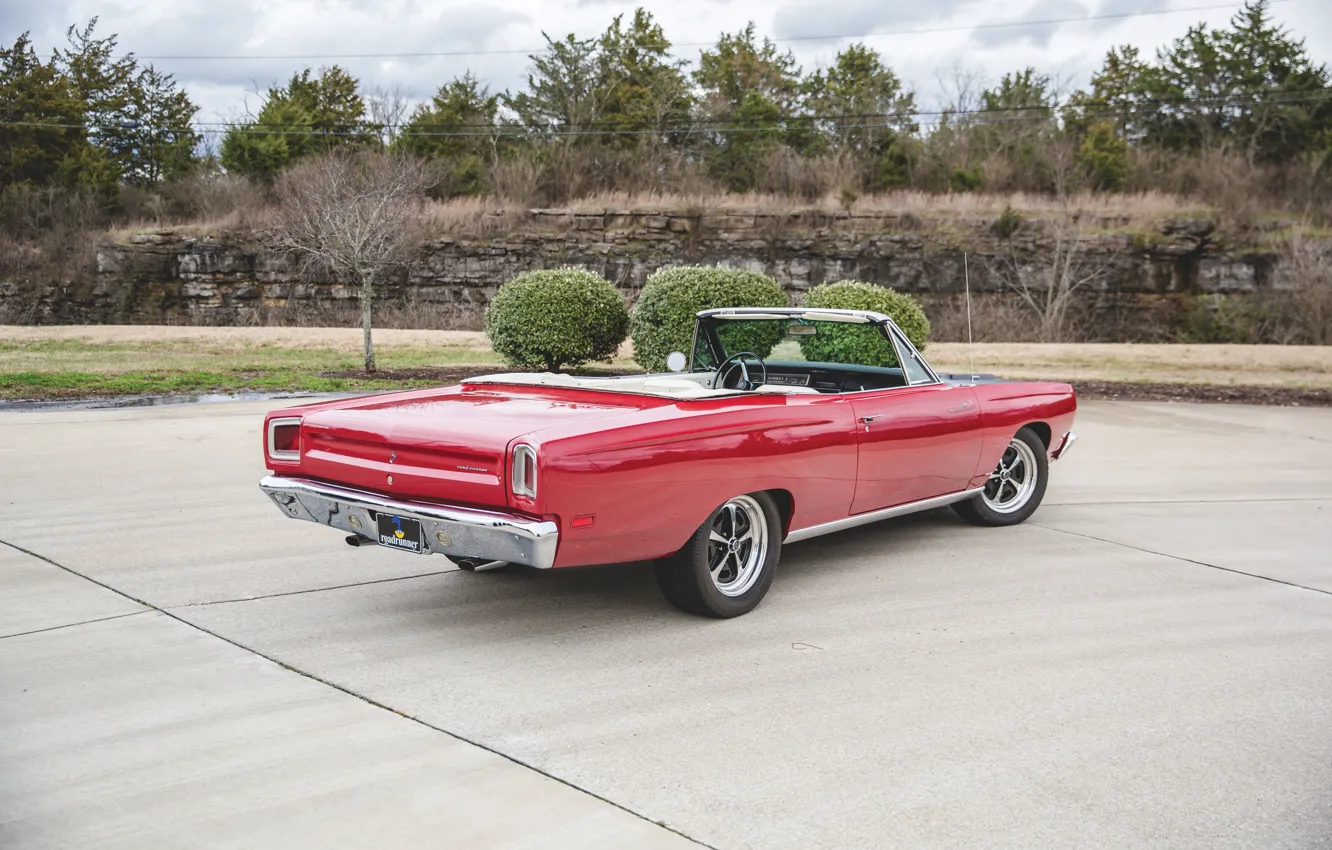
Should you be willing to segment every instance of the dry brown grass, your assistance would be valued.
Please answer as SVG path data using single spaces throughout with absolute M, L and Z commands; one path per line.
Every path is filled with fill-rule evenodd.
M 848 211 L 862 215 L 899 215 L 907 213 L 930 219 L 960 219 L 997 216 L 1008 208 L 1029 216 L 1044 216 L 1068 211 L 1121 220 L 1126 225 L 1158 221 L 1165 218 L 1206 216 L 1214 212 L 1181 197 L 1158 192 L 1116 194 L 1079 193 L 1062 200 L 1049 196 L 1026 193 L 967 193 L 939 194 L 910 190 L 860 196 L 849 206 L 838 192 L 811 201 L 780 194 L 760 193 L 654 193 L 604 192 L 573 200 L 555 209 L 577 213 L 601 213 L 609 211 L 668 212 L 697 215 L 732 213 L 786 215 L 808 212 L 831 214 Z M 531 223 L 531 208 L 519 200 L 490 196 L 434 201 L 421 208 L 423 230 L 436 237 L 483 239 L 511 233 Z M 272 219 L 272 210 L 264 206 L 249 206 L 222 214 L 174 225 L 157 219 L 135 221 L 110 231 L 110 238 L 122 240 L 134 235 L 168 231 L 192 236 L 217 235 L 263 229 Z
M 515 231 L 531 218 L 527 207 L 512 205 L 492 197 L 466 197 L 443 201 L 436 201 L 426 204 L 421 210 L 422 228 L 429 235 L 459 238 L 482 239 Z
M 824 214 L 893 215 L 911 214 L 928 219 L 990 218 L 1010 207 L 1021 214 L 1038 217 L 1072 212 L 1119 220 L 1121 227 L 1148 224 L 1167 218 L 1207 216 L 1210 211 L 1180 197 L 1157 192 L 1122 194 L 1080 193 L 1061 200 L 1048 196 L 1024 193 L 934 194 L 920 191 L 906 190 L 857 197 L 849 206 L 838 192 L 811 201 L 782 194 L 758 193 L 657 193 L 603 192 L 572 200 L 549 211 L 595 214 L 610 212 L 671 212 L 695 216 L 733 213 L 783 215 L 815 212 Z M 469 197 L 429 203 L 422 210 L 424 230 L 436 236 L 471 239 L 485 239 L 514 232 L 532 224 L 531 208 L 519 202 L 501 197 Z
M 1332 388 L 1332 346 L 1080 343 L 978 343 L 974 346 L 975 370 L 1011 378 L 1164 383 L 1198 383 L 1252 386 Z M 935 368 L 951 372 L 968 372 L 971 352 L 965 343 L 933 343 L 925 354 Z
M 852 212 L 861 213 L 910 213 L 942 218 L 997 215 L 1009 206 L 1018 212 L 1036 215 L 1068 211 L 1141 219 L 1154 219 L 1207 213 L 1205 207 L 1177 196 L 1156 192 L 1117 194 L 1083 192 L 1061 199 L 1051 196 L 1026 193 L 962 193 L 940 194 L 909 190 L 859 196 L 851 205 Z M 787 195 L 754 193 L 734 194 L 690 195 L 612 192 L 595 195 L 569 202 L 564 208 L 578 212 L 613 210 L 680 211 L 688 210 L 762 212 L 802 211 L 807 210 L 831 213 L 844 210 L 841 194 L 829 193 L 814 201 L 804 201 Z
M 222 357 L 228 362 L 252 364 L 322 362 L 327 356 L 354 354 L 360 345 L 360 330 L 355 328 L 107 326 L 0 327 L 0 372 L 31 371 L 114 371 L 163 368 L 164 357 L 175 367 L 194 358 Z M 1009 378 L 1284 387 L 1332 388 L 1332 346 L 979 343 L 974 346 L 976 370 Z M 495 364 L 499 362 L 480 331 L 375 330 L 376 348 L 391 362 L 414 365 Z M 925 354 L 939 371 L 969 372 L 969 349 L 964 343 L 933 343 Z M 632 349 L 627 342 L 615 359 L 618 366 L 632 368 Z

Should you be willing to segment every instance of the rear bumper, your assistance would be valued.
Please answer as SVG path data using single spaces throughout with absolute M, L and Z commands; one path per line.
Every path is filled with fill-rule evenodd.
M 423 531 L 425 552 L 492 561 L 505 561 L 545 569 L 553 566 L 558 542 L 558 527 L 555 522 L 536 520 L 518 515 L 445 505 L 393 500 L 374 494 L 303 479 L 269 476 L 261 480 L 260 487 L 288 517 L 320 523 L 373 541 L 376 532 L 376 514 L 381 512 L 419 520 Z
M 1066 454 L 1078 438 L 1074 432 L 1070 431 L 1064 434 L 1058 445 L 1050 454 L 1051 460 L 1058 460 Z

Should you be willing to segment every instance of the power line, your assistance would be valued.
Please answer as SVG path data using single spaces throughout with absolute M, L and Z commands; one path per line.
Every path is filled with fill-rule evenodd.
M 638 131 L 666 133 L 707 127 L 724 129 L 756 124 L 761 129 L 771 129 L 771 125 L 874 119 L 890 120 L 901 123 L 916 123 L 918 117 L 963 117 L 1010 113 L 1037 112 L 1054 113 L 1065 109 L 1092 106 L 1096 103 L 1079 103 L 1070 99 L 1063 102 L 974 108 L 947 108 L 935 110 L 912 109 L 907 112 L 816 113 L 747 118 L 698 118 L 672 123 L 646 121 L 606 120 L 582 122 L 580 128 L 604 127 L 609 135 Z M 1271 89 L 1242 89 L 1225 95 L 1149 98 L 1124 108 L 1132 113 L 1175 106 L 1267 106 L 1318 101 L 1332 101 L 1332 85 L 1298 93 L 1282 94 Z M 166 129 L 197 128 L 222 128 L 276 134 L 288 129 L 301 136 L 315 132 L 339 132 L 351 135 L 382 130 L 384 125 L 363 121 L 345 125 L 353 128 L 345 131 L 321 130 L 312 123 L 243 123 L 232 121 L 192 121 L 188 124 Z M 562 132 L 561 128 L 510 122 L 450 122 L 439 126 L 450 128 L 472 128 L 530 133 Z M 99 129 L 105 131 L 131 131 L 142 128 L 138 126 L 0 120 L 0 125 L 58 129 Z
M 696 132 L 743 133 L 815 128 L 815 124 L 831 125 L 838 129 L 892 128 L 887 119 L 902 122 L 903 117 L 893 113 L 864 113 L 858 114 L 791 116 L 773 119 L 761 126 L 750 126 L 755 122 L 684 123 L 637 129 L 578 129 L 533 127 L 517 124 L 474 125 L 460 124 L 448 126 L 482 128 L 480 132 L 438 131 L 402 131 L 400 138 L 497 138 L 662 135 Z M 1332 102 L 1332 88 L 1325 88 L 1309 94 L 1261 99 L 1196 98 L 1150 101 L 1127 107 L 1082 112 L 1077 117 L 1093 120 L 1102 118 L 1148 116 L 1163 106 L 1272 107 L 1314 102 Z M 1067 102 L 1060 104 L 968 110 L 915 111 L 904 120 L 919 126 L 938 126 L 950 119 L 963 119 L 981 116 L 980 125 L 1032 121 L 1033 117 L 1014 113 L 1037 111 L 1052 115 L 1077 104 Z M 241 134 L 277 136 L 373 137 L 384 131 L 380 125 L 364 124 L 352 130 L 328 130 L 306 125 L 273 125 L 279 127 L 297 127 L 301 129 L 272 129 L 268 127 L 218 124 Z M 86 125 L 38 122 L 0 121 L 0 126 L 46 129 L 87 129 Z M 175 127 L 149 127 L 156 132 L 193 132 L 197 124 Z M 939 121 L 923 122 L 914 120 L 917 116 L 936 116 Z M 866 123 L 866 119 L 881 119 Z
M 970 31 L 1042 26 L 1124 19 L 1236 8 L 1236 3 L 1227 3 L 1169 9 L 1150 10 L 1027 21 L 1009 21 L 957 26 L 891 30 L 853 34 L 849 33 L 799 36 L 771 39 L 774 43 L 786 43 L 950 33 Z M 539 53 L 546 49 L 544 45 L 536 48 L 479 50 L 435 51 L 389 53 L 293 54 L 197 54 L 126 56 L 146 61 L 214 61 L 321 60 L 466 57 L 478 56 L 527 55 Z M 714 46 L 715 42 L 682 42 L 673 44 L 672 48 L 698 48 Z M 1269 5 L 1288 2 L 1292 0 L 1271 0 Z

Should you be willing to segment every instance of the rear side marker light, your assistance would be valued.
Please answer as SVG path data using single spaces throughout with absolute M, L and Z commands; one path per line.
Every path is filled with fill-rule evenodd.
M 594 523 L 594 515 L 581 515 L 573 518 L 571 525 L 573 529 L 578 529 L 591 527 Z
M 267 439 L 268 447 L 267 452 L 270 459 L 281 461 L 300 461 L 300 418 L 277 418 L 269 421 Z

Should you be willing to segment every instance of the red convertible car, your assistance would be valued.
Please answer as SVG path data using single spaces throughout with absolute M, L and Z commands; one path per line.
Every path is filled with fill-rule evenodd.
M 783 544 L 947 504 L 969 522 L 992 526 L 1019 524 L 1036 510 L 1046 490 L 1048 466 L 1071 446 L 1076 397 L 1067 383 L 1004 382 L 987 376 L 938 375 L 888 316 L 867 311 L 744 308 L 702 311 L 697 317 L 692 355 L 672 354 L 670 373 L 608 378 L 529 373 L 479 376 L 452 387 L 319 403 L 271 412 L 265 420 L 264 454 L 270 474 L 260 486 L 287 516 L 335 527 L 354 545 L 377 544 L 410 553 L 446 555 L 465 570 L 500 561 L 542 568 L 653 560 L 659 585 L 670 602 L 693 614 L 727 618 L 751 611 L 769 590 Z

